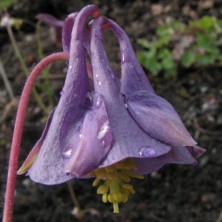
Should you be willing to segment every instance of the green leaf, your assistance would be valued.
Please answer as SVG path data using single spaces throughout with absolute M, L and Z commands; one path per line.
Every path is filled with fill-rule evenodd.
M 162 37 L 171 36 L 174 32 L 174 30 L 170 27 L 162 25 L 163 26 L 159 26 L 156 31 L 157 36 Z
M 0 10 L 2 10 L 6 9 L 16 2 L 16 0 L 0 0 Z
M 199 34 L 197 37 L 197 44 L 202 48 L 208 51 L 212 50 L 212 46 L 214 49 L 215 47 L 214 43 L 211 38 L 209 38 L 209 35 L 203 34 Z
M 168 57 L 172 57 L 171 53 L 167 48 L 163 48 L 159 51 L 158 56 L 158 58 L 163 59 L 167 58 Z
M 203 17 L 199 20 L 191 22 L 190 25 L 196 27 L 197 27 L 204 30 L 208 30 L 214 26 L 215 21 L 215 17 L 205 16 Z
M 170 40 L 173 39 L 171 37 L 166 35 L 166 36 L 163 37 L 156 41 L 154 44 L 155 47 L 158 48 L 166 47 L 170 44 Z
M 150 58 L 149 53 L 140 52 L 138 55 L 138 59 L 141 64 L 148 70 L 153 74 L 155 75 L 162 69 L 161 65 L 158 61 L 156 57 L 151 57 Z
M 194 65 L 195 59 L 195 54 L 192 52 L 188 51 L 184 53 L 181 59 L 181 62 L 183 66 L 188 67 L 190 67 L 193 63 Z
M 139 44 L 143 47 L 147 49 L 150 49 L 148 48 L 152 47 L 152 43 L 151 43 L 145 39 L 140 39 L 137 41 L 138 43 Z
M 197 58 L 197 62 L 201 64 L 202 65 L 210 65 L 214 63 L 216 59 L 217 58 L 213 55 L 199 55 Z
M 172 78 L 176 76 L 177 76 L 177 71 L 176 67 L 173 67 L 173 68 L 165 70 L 164 75 L 165 78 Z

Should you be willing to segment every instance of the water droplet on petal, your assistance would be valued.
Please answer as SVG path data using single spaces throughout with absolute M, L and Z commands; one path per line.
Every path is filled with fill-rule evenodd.
M 67 150 L 62 153 L 63 157 L 68 158 L 70 157 L 72 153 L 72 149 L 71 148 Z
M 70 64 L 69 69 L 72 69 L 72 65 L 71 66 Z
M 146 147 L 147 146 L 140 148 L 139 153 L 138 151 L 139 156 L 144 157 L 152 157 L 156 155 L 156 151 L 152 148 Z
M 79 134 L 79 138 L 82 138 L 84 136 L 81 134 Z
M 126 103 L 124 104 L 127 109 L 128 107 L 128 105 Z
M 104 138 L 104 137 L 108 132 L 110 129 L 109 122 L 107 121 L 105 122 L 104 123 L 100 129 L 98 133 L 97 139 L 98 137 L 99 141 L 100 139 Z
M 120 62 L 124 63 L 125 61 L 125 55 L 126 54 L 122 53 L 122 61 Z
M 100 86 L 103 84 L 99 81 L 98 84 Z
M 97 73 L 95 76 L 97 79 L 99 77 Z
M 102 104 L 102 100 L 101 96 L 98 96 L 96 100 L 96 107 L 99 108 Z
M 87 98 L 91 101 L 92 101 L 92 94 L 89 92 L 87 92 L 86 97 Z

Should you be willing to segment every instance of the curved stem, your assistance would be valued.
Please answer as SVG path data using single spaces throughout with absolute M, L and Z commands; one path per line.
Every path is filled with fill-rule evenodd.
M 26 82 L 23 90 L 18 108 L 15 124 L 10 154 L 8 173 L 6 190 L 4 206 L 3 221 L 4 222 L 11 222 L 12 220 L 14 200 L 14 193 L 16 181 L 16 175 L 18 159 L 20 148 L 21 138 L 24 124 L 25 116 L 26 111 L 31 92 L 34 85 L 38 76 L 42 70 L 43 69 L 49 64 L 55 61 L 60 60 L 68 60 L 69 56 L 69 54 L 65 52 L 61 52 L 59 53 L 55 53 L 51 55 L 48 56 L 38 63 L 29 76 Z

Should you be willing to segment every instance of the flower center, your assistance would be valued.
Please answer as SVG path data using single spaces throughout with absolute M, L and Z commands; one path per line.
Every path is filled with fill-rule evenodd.
M 94 187 L 98 186 L 97 193 L 98 194 L 102 195 L 102 201 L 105 203 L 109 202 L 113 204 L 114 213 L 119 213 L 119 203 L 125 203 L 128 199 L 129 194 L 131 194 L 135 193 L 135 191 L 133 187 L 130 183 L 131 182 L 131 178 L 143 179 L 145 177 L 142 175 L 133 173 L 133 171 L 137 170 L 137 168 L 135 164 L 133 159 L 128 158 L 113 165 L 104 168 L 100 168 L 95 170 L 91 173 L 90 172 L 89 176 L 95 176 L 96 178 L 93 183 Z

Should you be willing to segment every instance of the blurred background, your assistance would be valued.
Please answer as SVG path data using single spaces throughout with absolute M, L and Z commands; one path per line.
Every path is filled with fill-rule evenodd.
M 48 13 L 60 20 L 64 20 L 68 14 L 80 10 L 83 6 L 93 3 L 98 5 L 102 14 L 116 21 L 128 34 L 140 62 L 157 93 L 168 100 L 177 110 L 190 132 L 201 147 L 206 148 L 207 152 L 200 158 L 198 166 L 188 166 L 168 165 L 157 172 L 146 176 L 144 180 L 134 181 L 136 194 L 131 195 L 128 202 L 120 206 L 120 213 L 116 215 L 112 213 L 112 206 L 108 204 L 103 204 L 100 197 L 92 186 L 92 180 L 77 180 L 71 181 L 83 213 L 81 219 L 77 213 L 67 184 L 52 186 L 46 186 L 34 183 L 25 176 L 18 176 L 15 197 L 14 221 L 56 222 L 83 221 L 90 222 L 97 221 L 118 222 L 141 222 L 145 221 L 154 222 L 222 222 L 222 151 L 221 147 L 222 135 L 222 44 L 222 0 L 185 1 L 173 0 L 162 0 L 114 1 L 42 0 L 35 1 L 27 0 L 0 0 L 0 77 L 0 170 L 0 207 L 2 207 L 5 189 L 7 169 L 11 140 L 15 117 L 19 99 L 26 77 L 35 64 L 43 57 L 51 53 L 61 51 L 60 30 L 44 22 L 40 22 L 36 17 L 39 13 Z M 39 79 L 28 108 L 19 163 L 21 164 L 41 134 L 48 114 L 56 104 L 59 98 L 66 74 L 66 66 L 64 62 L 58 62 L 48 67 Z M 116 70 L 120 71 L 118 54 L 119 50 L 116 40 L 110 35 L 105 35 L 106 48 L 112 65 Z

